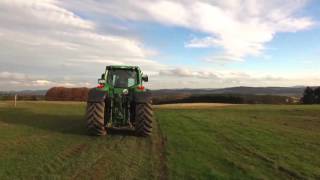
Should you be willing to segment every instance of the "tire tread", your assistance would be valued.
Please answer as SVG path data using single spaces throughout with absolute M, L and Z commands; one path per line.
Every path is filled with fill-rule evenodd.
M 150 136 L 152 132 L 153 111 L 152 108 L 151 103 L 143 103 L 141 104 L 136 104 L 136 114 L 135 121 L 136 119 L 135 128 L 136 134 L 139 136 L 144 136 L 142 137 Z
M 105 106 L 105 102 L 101 102 L 93 103 L 89 102 L 87 103 L 86 114 L 87 128 L 88 132 L 90 135 L 99 136 L 103 136 L 107 134 L 106 129 L 104 125 Z

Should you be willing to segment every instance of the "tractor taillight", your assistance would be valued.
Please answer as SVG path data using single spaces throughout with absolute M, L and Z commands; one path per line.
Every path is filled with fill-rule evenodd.
M 142 91 L 146 88 L 144 86 L 138 86 L 137 89 Z
M 103 84 L 100 84 L 96 87 L 100 89 L 104 88 L 104 85 Z

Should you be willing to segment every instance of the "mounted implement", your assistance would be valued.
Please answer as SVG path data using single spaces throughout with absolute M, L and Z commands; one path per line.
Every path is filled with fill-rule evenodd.
M 143 87 L 143 81 L 148 82 L 148 77 L 142 73 L 139 67 L 133 66 L 107 66 L 105 72 L 98 81 L 98 87 L 90 90 L 88 95 L 86 115 L 87 125 L 88 132 L 92 135 L 102 136 L 107 134 L 107 129 L 111 128 L 118 129 L 118 128 L 125 129 L 131 129 L 135 131 L 136 135 L 141 136 L 150 136 L 152 129 L 153 113 L 151 105 L 151 92 Z

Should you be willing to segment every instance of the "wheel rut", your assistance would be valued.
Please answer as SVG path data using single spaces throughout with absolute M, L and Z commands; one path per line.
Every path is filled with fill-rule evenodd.
M 121 135 L 120 132 L 113 134 L 108 134 L 106 138 L 98 145 L 93 149 L 97 151 L 97 156 L 93 159 L 85 166 L 78 168 L 71 177 L 71 179 L 79 179 L 83 178 L 88 179 L 104 179 L 112 176 L 114 179 L 139 179 L 147 176 L 153 179 L 168 179 L 168 172 L 166 164 L 165 147 L 166 141 L 163 137 L 158 122 L 155 121 L 153 125 L 153 132 L 152 136 L 146 138 L 133 136 L 129 134 Z M 98 138 L 104 138 L 103 136 Z
M 45 167 L 46 171 L 50 173 L 54 173 L 58 171 L 67 163 L 72 159 L 73 159 L 77 158 L 80 154 L 86 151 L 89 147 L 87 144 L 78 144 L 71 146 L 71 147 L 64 150 L 56 155 L 56 156 L 52 161 L 45 165 Z

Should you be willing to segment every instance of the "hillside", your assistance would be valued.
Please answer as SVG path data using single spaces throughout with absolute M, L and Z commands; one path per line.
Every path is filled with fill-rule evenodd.
M 31 96 L 29 95 L 40 96 L 44 96 L 46 94 L 47 90 L 22 90 L 20 91 L 0 91 L 0 95 L 16 95 L 14 94 L 21 95 L 27 95 Z
M 305 88 L 304 86 L 294 87 L 249 87 L 242 86 L 238 87 L 223 88 L 213 89 L 209 89 L 204 88 L 200 89 L 187 89 L 189 88 L 181 89 L 162 89 L 152 90 L 153 94 L 157 96 L 157 95 L 168 94 L 245 94 L 266 95 L 273 95 L 294 96 L 301 96 Z M 21 91 L 0 91 L 0 95 L 7 94 L 29 95 L 45 95 L 47 91 L 48 90 L 25 90 Z
M 217 103 L 258 104 L 279 104 L 298 103 L 305 87 L 230 87 L 232 88 L 212 89 L 168 89 L 152 90 L 154 104 L 177 103 L 206 102 L 208 103 L 213 102 Z M 47 90 L 41 90 L 33 91 L 29 90 L 21 91 L 8 91 L 0 92 L 0 100 L 12 100 L 14 94 L 18 94 L 18 100 L 50 100 L 57 101 L 55 100 L 72 101 L 86 101 L 89 89 L 84 87 L 80 88 L 74 88 L 54 87 Z
M 272 95 L 293 96 L 301 96 L 305 88 L 306 87 L 248 87 L 243 86 L 239 87 L 235 87 L 216 89 L 167 89 L 153 90 L 153 94 L 156 95 L 168 94 L 166 95 L 174 94 L 194 94 L 192 95 L 199 94 L 241 94 L 262 95 Z

